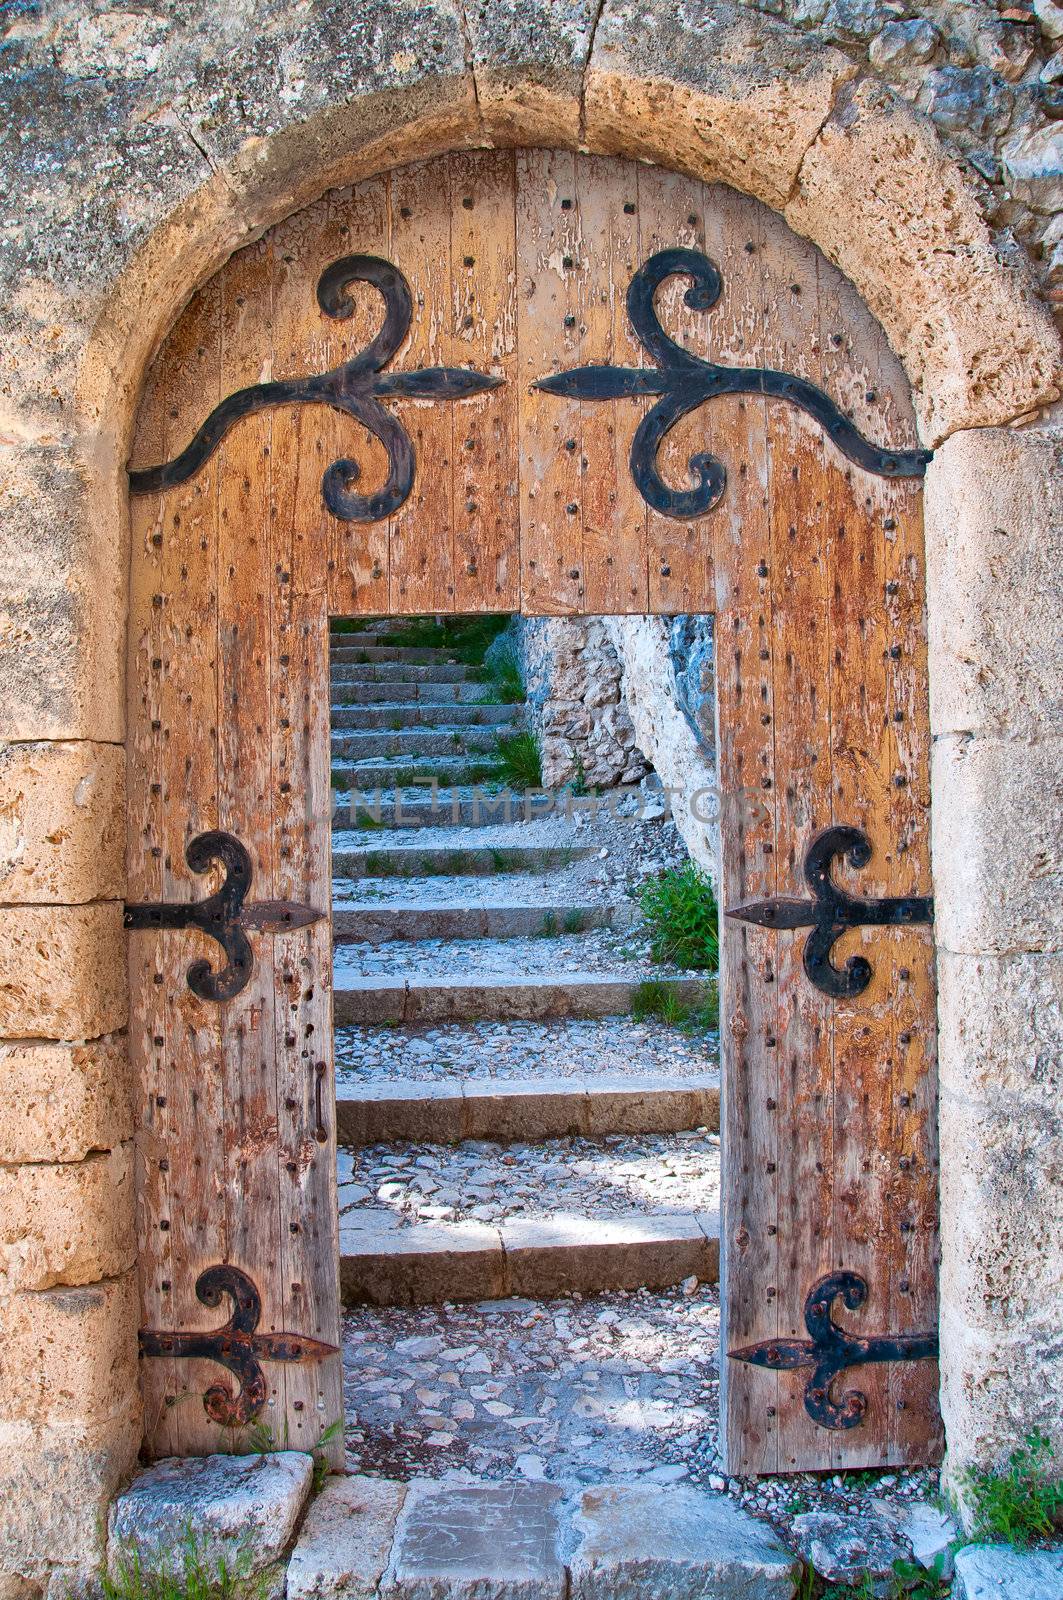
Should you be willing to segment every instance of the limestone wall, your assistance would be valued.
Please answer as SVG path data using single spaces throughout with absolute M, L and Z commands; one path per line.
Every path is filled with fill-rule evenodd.
M 0 1160 L 5 1187 L 0 1342 L 0 1586 L 6 1596 L 58 1595 L 99 1553 L 99 1513 L 139 1446 L 132 1238 L 122 1037 L 125 1015 L 121 842 L 124 641 L 128 525 L 123 466 L 145 364 L 188 297 L 240 244 L 330 187 L 448 147 L 491 142 L 574 146 L 657 161 L 758 196 L 825 251 L 853 281 L 906 366 L 927 444 L 941 447 L 928 479 L 936 894 L 941 977 L 943 1398 L 952 1461 L 991 1461 L 1039 1418 L 1062 1449 L 1058 1284 L 1043 1276 L 1059 1255 L 1058 999 L 1063 961 L 1057 855 L 1044 830 L 1061 761 L 1058 637 L 1061 515 L 1048 496 L 1058 445 L 1045 431 L 1014 428 L 1060 397 L 1059 349 L 1045 300 L 1059 295 L 1058 153 L 1055 142 L 1063 10 L 1054 0 L 1000 6 L 961 0 L 766 0 L 756 7 L 639 0 L 525 0 L 465 7 L 454 0 L 239 0 L 113 9 L 50 0 L 6 9 L 0 28 L 0 239 L 0 788 Z

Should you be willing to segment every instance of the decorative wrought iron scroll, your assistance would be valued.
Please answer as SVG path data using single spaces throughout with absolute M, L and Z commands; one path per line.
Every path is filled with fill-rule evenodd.
M 778 929 L 811 928 L 804 947 L 803 964 L 807 978 L 824 993 L 836 998 L 857 996 L 866 989 L 874 970 L 863 956 L 851 955 L 841 969 L 830 960 L 834 944 L 850 929 L 862 926 L 901 926 L 933 922 L 933 900 L 929 897 L 860 898 L 851 895 L 834 883 L 830 870 L 833 859 L 844 854 L 853 868 L 865 867 L 873 856 L 870 842 L 863 830 L 848 826 L 832 826 L 820 832 L 811 841 L 804 857 L 804 876 L 812 892 L 813 899 L 779 897 L 749 902 L 724 911 L 728 917 Z
M 196 928 L 219 943 L 227 956 L 227 964 L 216 973 L 204 957 L 193 961 L 186 972 L 189 987 L 200 999 L 222 1003 L 232 999 L 248 984 L 253 970 L 253 954 L 246 932 L 251 928 L 270 933 L 286 932 L 313 924 L 324 914 L 306 905 L 287 901 L 261 901 L 244 904 L 252 882 L 252 864 L 248 851 L 234 835 L 221 831 L 210 831 L 196 836 L 186 845 L 186 862 L 195 873 L 206 872 L 215 860 L 221 863 L 226 877 L 217 892 L 198 902 L 127 903 L 124 913 L 124 928 L 131 930 Z
M 344 457 L 333 462 L 323 474 L 322 493 L 326 506 L 338 519 L 369 523 L 391 515 L 404 503 L 413 486 L 416 463 L 413 443 L 403 424 L 383 407 L 381 400 L 406 397 L 448 400 L 461 398 L 501 385 L 503 378 L 462 368 L 438 367 L 388 373 L 384 369 L 402 346 L 412 321 L 412 298 L 407 280 L 393 263 L 372 255 L 353 255 L 334 262 L 320 275 L 316 299 L 325 315 L 342 320 L 353 315 L 354 304 L 347 290 L 352 282 L 366 282 L 377 288 L 385 301 L 385 323 L 361 353 L 326 373 L 253 385 L 232 393 L 209 414 L 186 449 L 165 465 L 129 472 L 130 490 L 136 495 L 168 489 L 191 478 L 211 456 L 231 428 L 241 419 L 260 410 L 291 403 L 325 404 L 358 420 L 384 447 L 389 458 L 388 478 L 382 488 L 368 495 L 350 492 L 361 473 L 357 462 Z
M 844 1271 L 824 1276 L 815 1283 L 805 1299 L 804 1316 L 810 1339 L 806 1340 L 778 1338 L 727 1352 L 732 1359 L 774 1370 L 784 1371 L 813 1368 L 804 1392 L 804 1406 L 809 1417 L 822 1428 L 841 1431 L 861 1425 L 867 1408 L 867 1395 L 852 1389 L 836 1401 L 830 1387 L 839 1373 L 851 1367 L 876 1363 L 937 1359 L 939 1349 L 938 1336 L 932 1332 L 885 1337 L 857 1337 L 837 1325 L 831 1314 L 834 1300 L 840 1296 L 849 1310 L 856 1310 L 867 1300 L 868 1283 L 854 1272 Z
M 631 444 L 630 468 L 641 497 L 653 509 L 672 519 L 689 519 L 705 514 L 719 502 L 726 485 L 726 471 L 720 459 L 705 451 L 690 456 L 689 469 L 695 488 L 671 488 L 660 475 L 656 462 L 662 440 L 681 418 L 711 399 L 728 394 L 756 394 L 784 399 L 812 416 L 850 461 L 872 473 L 887 477 L 922 477 L 932 452 L 883 448 L 868 440 L 822 389 L 793 374 L 765 368 L 732 367 L 706 361 L 680 346 L 663 331 L 654 306 L 655 291 L 670 277 L 681 275 L 693 280 L 683 299 L 690 309 L 708 311 L 718 302 L 723 279 L 715 263 L 698 251 L 677 247 L 653 254 L 632 277 L 627 293 L 627 314 L 640 343 L 659 365 L 646 368 L 623 368 L 601 364 L 582 367 L 537 380 L 535 387 L 549 393 L 592 401 L 651 395 L 662 396 L 640 421 Z
M 206 1306 L 216 1308 L 227 1295 L 233 1308 L 229 1321 L 213 1332 L 170 1332 L 142 1328 L 138 1334 L 141 1357 L 200 1357 L 219 1363 L 237 1377 L 237 1391 L 222 1382 L 211 1385 L 203 1395 L 203 1407 L 210 1419 L 226 1427 L 242 1427 L 253 1421 L 261 1411 L 267 1398 L 267 1383 L 260 1364 L 263 1360 L 296 1363 L 316 1361 L 337 1353 L 337 1346 L 289 1332 L 256 1333 L 261 1314 L 261 1297 L 250 1276 L 234 1266 L 219 1264 L 205 1270 L 196 1281 L 196 1297 Z

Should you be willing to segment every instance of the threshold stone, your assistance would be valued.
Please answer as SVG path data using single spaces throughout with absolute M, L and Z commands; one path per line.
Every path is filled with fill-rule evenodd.
M 291 1541 L 312 1483 L 313 1465 L 311 1455 L 291 1450 L 243 1456 L 219 1454 L 196 1458 L 167 1458 L 144 1470 L 114 1502 L 109 1515 L 108 1566 L 112 1576 L 136 1554 L 143 1568 L 182 1580 L 190 1530 L 196 1555 L 206 1569 L 217 1569 L 221 1562 L 244 1578 L 263 1572 L 282 1557 Z
M 364 1476 L 330 1477 L 309 1508 L 287 1569 L 287 1600 L 372 1600 L 388 1562 L 395 1526 L 406 1492 L 406 1484 Z
M 793 1528 L 803 1554 L 821 1577 L 835 1584 L 854 1584 L 870 1575 L 872 1595 L 886 1597 L 892 1595 L 895 1587 L 893 1567 L 896 1560 L 913 1561 L 913 1549 L 910 1541 L 873 1512 L 848 1515 L 831 1512 L 808 1512 L 794 1517 Z
M 1009 1545 L 968 1545 L 956 1553 L 955 1562 L 954 1600 L 1063 1600 L 1063 1549 L 1017 1551 Z

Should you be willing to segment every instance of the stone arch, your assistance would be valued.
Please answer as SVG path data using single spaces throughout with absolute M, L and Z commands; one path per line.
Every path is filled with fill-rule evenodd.
M 1037 618 L 1051 622 L 1052 567 L 1043 548 L 1056 443 L 1042 431 L 1004 431 L 1059 396 L 1058 342 L 1021 265 L 999 254 L 973 194 L 928 125 L 840 54 L 769 18 L 724 5 L 703 16 L 650 0 L 607 0 L 605 7 L 531 5 L 473 18 L 445 0 L 414 7 L 378 0 L 353 25 L 319 5 L 268 35 L 226 40 L 229 64 L 212 90 L 199 76 L 181 94 L 216 98 L 215 139 L 191 162 L 178 110 L 142 131 L 123 110 L 103 126 L 55 128 L 57 147 L 81 134 L 98 176 L 55 270 L 18 292 L 14 349 L 22 367 L 7 396 L 6 498 L 23 558 L 21 623 L 8 631 L 2 732 L 33 747 L 50 777 L 52 812 L 66 830 L 57 870 L 26 864 L 4 896 L 13 956 L 2 1031 L 9 1038 L 93 1040 L 122 1031 L 121 860 L 74 798 L 86 775 L 120 811 L 126 539 L 123 469 L 140 386 L 151 355 L 186 298 L 241 244 L 327 188 L 455 145 L 548 143 L 653 160 L 762 198 L 843 269 L 885 328 L 914 385 L 925 442 L 940 449 L 928 482 L 927 529 L 935 753 L 935 868 L 941 972 L 944 1308 L 943 1406 L 954 1460 L 986 1459 L 1019 1414 L 1061 1428 L 1038 1363 L 1051 1341 L 1052 1307 L 1027 1287 L 1002 1325 L 990 1283 L 1043 1282 L 1050 1248 L 1020 1250 L 1021 1201 L 993 1240 L 982 1236 L 984 1164 L 970 1143 L 989 1132 L 1005 1164 L 1030 1090 L 1021 1022 L 1034 994 L 1048 992 L 1060 942 L 1046 891 L 1010 839 L 1025 788 L 1063 766 L 1054 696 L 1063 668 L 1037 651 Z M 48 1478 L 68 1469 L 81 1501 L 19 1481 L 35 1525 L 23 1529 L 34 1571 L 85 1559 L 95 1544 L 97 1509 L 136 1455 L 135 1298 L 129 1295 L 128 1191 L 96 1172 L 72 1201 L 93 1244 L 83 1264 L 22 1281 L 28 1292 L 86 1283 L 77 1319 L 15 1308 L 42 1372 L 81 1374 L 58 1398 L 13 1411 L 20 1438 L 44 1441 Z M 984 671 L 986 618 L 1004 590 L 1011 628 L 992 625 L 998 654 Z M 1008 1107 L 972 1099 L 1001 1067 L 1008 1071 Z M 126 1138 L 117 1112 L 85 1151 Z M 296 92 L 297 73 L 318 63 L 318 80 Z M 288 72 L 288 96 L 278 102 L 274 80 Z M 69 1047 L 52 1045 L 60 1078 Z

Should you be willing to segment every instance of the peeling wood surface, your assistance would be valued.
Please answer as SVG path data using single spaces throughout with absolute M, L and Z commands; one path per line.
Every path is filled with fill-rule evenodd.
M 356 284 L 350 319 L 327 318 L 314 297 L 320 271 L 345 254 L 383 255 L 407 276 L 415 306 L 409 336 L 387 370 L 446 364 L 502 377 L 502 387 L 459 400 L 386 399 L 411 436 L 419 465 L 409 500 L 373 525 L 339 522 L 322 505 L 321 474 L 340 456 L 357 460 L 361 492 L 384 483 L 387 454 L 362 425 L 323 406 L 289 406 L 243 419 L 189 484 L 134 501 L 129 672 L 129 898 L 199 899 L 215 886 L 186 868 L 186 841 L 212 826 L 235 832 L 255 860 L 253 894 L 327 906 L 330 886 L 327 617 L 485 610 L 567 614 L 715 611 L 723 823 L 721 903 L 804 892 L 801 863 L 813 833 L 832 822 L 865 827 L 875 851 L 867 869 L 837 875 L 856 894 L 929 894 L 929 749 L 920 485 L 875 478 L 846 462 L 810 420 L 776 399 L 725 397 L 683 419 L 661 454 L 665 479 L 685 487 L 689 457 L 707 447 L 725 462 L 729 483 L 719 508 L 690 523 L 648 511 L 627 468 L 633 432 L 651 400 L 578 401 L 533 390 L 536 378 L 584 364 L 653 365 L 629 327 L 624 294 L 636 266 L 666 245 L 702 247 L 723 271 L 723 297 L 707 314 L 688 308 L 682 280 L 663 286 L 657 308 L 668 332 L 700 356 L 787 369 L 820 385 L 875 441 L 914 444 L 911 403 L 899 367 L 851 286 L 773 213 L 735 193 L 634 163 L 541 150 L 459 152 L 331 193 L 236 255 L 187 308 L 150 372 L 132 464 L 147 467 L 177 454 L 218 399 L 245 384 L 329 369 L 362 351 L 380 326 L 380 295 Z M 867 1306 L 844 1317 L 853 1333 L 912 1333 L 936 1326 L 937 1216 L 935 1014 L 931 929 L 867 929 L 850 934 L 835 959 L 861 948 L 876 970 L 870 989 L 853 1001 L 831 1001 L 807 983 L 800 960 L 805 935 L 727 921 L 723 930 L 725 1348 L 804 1333 L 801 1312 L 811 1282 L 831 1270 L 855 1269 L 869 1281 Z M 338 1340 L 330 939 L 326 921 L 282 937 L 256 936 L 253 983 L 227 1007 L 199 1003 L 183 981 L 189 960 L 218 951 L 194 932 L 131 935 L 131 1046 L 139 1081 L 137 1160 L 143 1322 L 157 1328 L 216 1328 L 220 1317 L 193 1295 L 198 1272 L 221 1260 L 247 1270 L 263 1296 L 262 1327 Z M 843 1435 L 814 1426 L 802 1406 L 804 1377 L 723 1361 L 730 1470 L 764 1472 L 937 1460 L 941 1447 L 934 1364 L 894 1364 L 846 1375 L 871 1401 L 866 1424 Z M 156 1454 L 242 1446 L 206 1419 L 198 1397 L 219 1372 L 203 1361 L 143 1362 L 149 1450 Z M 306 1448 L 340 1412 L 339 1361 L 265 1366 L 274 1437 Z

